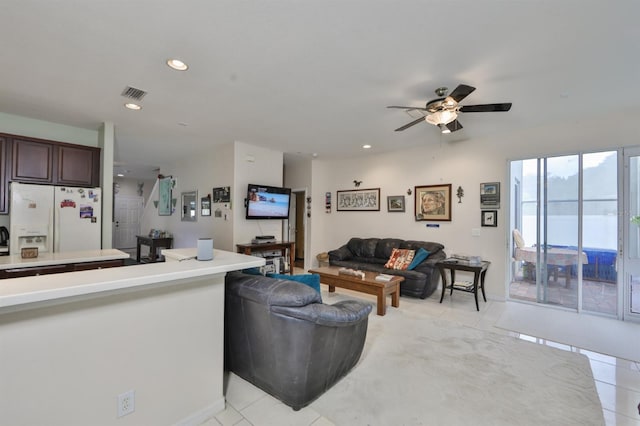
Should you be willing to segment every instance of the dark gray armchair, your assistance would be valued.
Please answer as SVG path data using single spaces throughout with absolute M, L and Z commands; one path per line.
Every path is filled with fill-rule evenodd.
M 355 301 L 345 301 L 329 305 L 322 303 L 320 293 L 305 285 L 295 282 L 233 272 L 226 275 L 225 320 L 225 368 L 231 371 L 297 410 L 307 405 L 331 387 L 355 365 L 361 356 L 366 336 L 371 305 Z

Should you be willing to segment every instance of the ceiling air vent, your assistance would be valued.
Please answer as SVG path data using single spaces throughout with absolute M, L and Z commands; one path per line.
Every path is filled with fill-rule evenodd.
M 142 100 L 142 98 L 148 93 L 143 90 L 127 86 L 122 93 L 122 96 L 132 99 L 137 100 Z

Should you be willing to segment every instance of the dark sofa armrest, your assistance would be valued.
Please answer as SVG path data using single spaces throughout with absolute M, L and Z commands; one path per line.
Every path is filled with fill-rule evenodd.
M 320 325 L 332 327 L 347 327 L 358 323 L 367 318 L 372 309 L 370 304 L 354 301 L 344 301 L 329 305 L 317 303 L 298 308 L 279 306 L 271 306 L 272 312 L 312 322 Z
M 339 248 L 328 252 L 330 264 L 332 260 L 333 261 L 346 260 L 350 260 L 353 256 L 352 252 L 351 252 L 346 244 Z

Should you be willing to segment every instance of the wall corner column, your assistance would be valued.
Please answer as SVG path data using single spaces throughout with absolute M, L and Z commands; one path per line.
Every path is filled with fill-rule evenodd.
M 99 130 L 98 140 L 98 144 L 101 149 L 101 178 L 102 200 L 102 249 L 108 249 L 113 248 L 113 237 L 112 233 L 113 225 L 113 180 L 115 135 L 114 124 L 111 122 L 104 122 Z

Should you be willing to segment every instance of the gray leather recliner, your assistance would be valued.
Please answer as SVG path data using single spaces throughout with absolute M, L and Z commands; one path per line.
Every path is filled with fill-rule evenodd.
M 331 387 L 355 365 L 361 356 L 366 336 L 371 305 L 356 301 L 343 301 L 331 305 L 323 304 L 319 293 L 306 285 L 291 281 L 233 272 L 227 274 L 225 281 L 225 368 L 231 371 L 297 410 L 307 405 Z

